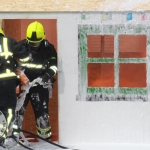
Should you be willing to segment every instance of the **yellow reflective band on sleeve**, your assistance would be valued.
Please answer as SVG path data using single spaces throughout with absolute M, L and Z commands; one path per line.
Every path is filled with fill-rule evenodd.
M 8 56 L 12 56 L 13 53 L 9 52 L 2 52 L 1 51 L 0 56 L 6 56 L 7 59 Z
M 7 38 L 3 38 L 3 44 L 4 52 L 8 52 L 8 45 Z
M 30 58 L 31 57 L 27 57 L 23 59 L 19 59 L 19 61 L 23 62 L 27 62 Z
M 7 59 L 7 57 L 8 57 L 10 52 L 8 50 L 8 42 L 7 38 L 3 38 L 3 47 L 5 54 L 5 59 Z
M 35 68 L 39 69 L 42 68 L 42 65 L 33 64 L 29 63 L 21 63 L 19 64 L 23 67 L 31 68 Z
M 4 73 L 0 74 L 0 78 L 10 77 L 15 76 L 16 76 L 16 74 L 12 72 L 13 73 Z
M 8 73 L 4 73 L 0 74 L 0 78 L 4 78 L 16 76 L 16 74 L 12 72 Z
M 3 49 L 2 47 L 3 51 L 3 53 L 1 50 L 0 56 L 5 56 L 5 59 L 9 58 L 8 57 L 8 56 L 12 56 L 14 54 L 11 52 L 9 52 L 8 47 L 8 39 L 4 37 L 3 40 Z
M 48 69 L 52 69 L 55 73 L 56 75 L 57 71 L 57 67 L 56 66 L 52 66 Z

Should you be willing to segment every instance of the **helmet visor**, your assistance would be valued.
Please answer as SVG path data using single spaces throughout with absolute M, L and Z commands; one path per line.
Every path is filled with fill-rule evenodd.
M 30 46 L 35 48 L 39 47 L 41 42 L 34 43 L 30 42 L 29 41 Z

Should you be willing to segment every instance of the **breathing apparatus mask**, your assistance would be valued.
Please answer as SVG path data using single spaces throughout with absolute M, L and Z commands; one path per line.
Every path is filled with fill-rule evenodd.
M 41 42 L 35 43 L 29 42 L 30 47 L 32 51 L 34 51 L 38 50 L 39 46 L 40 46 Z

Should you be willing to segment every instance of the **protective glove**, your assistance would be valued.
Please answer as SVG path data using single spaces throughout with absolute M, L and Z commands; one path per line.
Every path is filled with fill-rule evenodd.
M 44 73 L 46 74 L 40 76 L 40 78 L 41 78 L 43 83 L 48 83 L 49 82 L 51 78 L 49 74 L 48 73 Z

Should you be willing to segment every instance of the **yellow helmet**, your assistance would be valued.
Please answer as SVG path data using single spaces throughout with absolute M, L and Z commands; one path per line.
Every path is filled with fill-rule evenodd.
M 33 22 L 30 24 L 29 25 L 27 28 L 26 33 L 26 38 L 29 42 L 34 43 L 38 43 L 42 41 L 44 38 L 45 40 L 45 34 L 44 29 L 42 24 L 37 21 L 36 21 L 34 22 Z
M 1 33 L 4 37 L 5 35 L 5 34 L 3 30 L 1 28 L 0 30 L 0 35 Z

